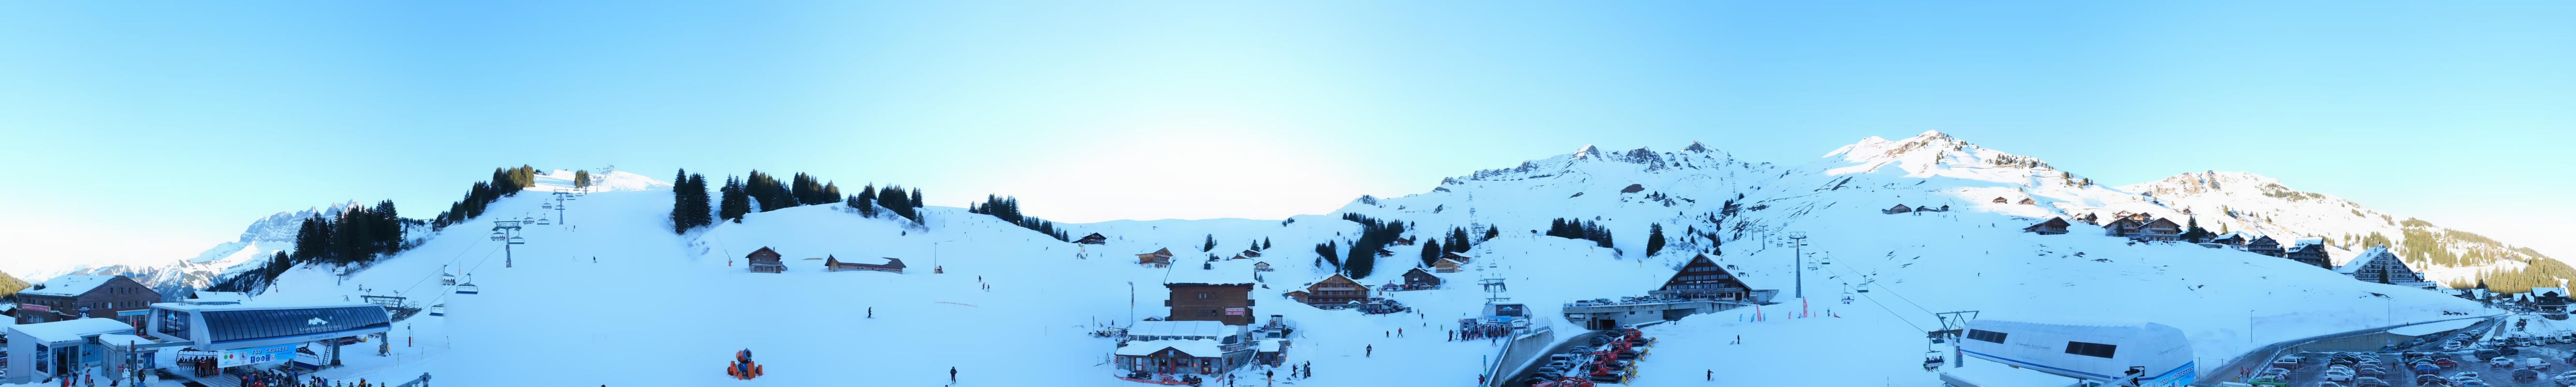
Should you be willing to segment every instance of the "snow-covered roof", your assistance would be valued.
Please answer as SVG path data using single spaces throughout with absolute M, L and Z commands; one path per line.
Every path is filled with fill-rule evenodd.
M 187 302 L 197 304 L 236 304 L 249 301 L 248 295 L 241 292 L 230 292 L 196 291 Z
M 2322 245 L 2325 240 L 2321 237 L 2305 237 L 2301 238 L 2298 238 L 2293 245 L 2301 246 L 2308 245 Z
M 1285 339 L 1266 339 L 1258 341 L 1257 352 L 1279 352 L 1285 343 Z
M 156 343 L 159 341 L 129 334 L 103 334 L 96 337 L 101 344 L 121 348 L 130 344 L 139 345 Z
M 1177 263 L 1168 268 L 1164 284 L 1249 285 L 1254 283 L 1254 269 L 1249 263 L 1238 260 L 1221 260 L 1212 262 L 1205 262 L 1200 265 L 1181 264 Z
M 27 336 L 41 343 L 50 342 L 77 341 L 88 335 L 133 331 L 133 327 L 117 320 L 101 318 L 87 318 L 52 322 L 9 326 L 10 330 Z
M 2361 253 L 2357 256 L 2335 269 L 2339 273 L 2348 275 L 2357 273 L 2371 262 L 2380 259 L 2384 256 L 2388 259 L 2395 260 L 2393 253 L 2388 252 L 2385 247 L 2374 247 Z M 2403 265 L 2402 261 L 2397 263 Z
M 1199 337 L 1216 337 L 1228 335 L 1230 330 L 1221 322 L 1215 321 L 1139 321 L 1129 327 L 1127 334 L 1131 336 Z
M 2547 287 L 2549 288 L 2535 287 L 2525 294 L 2533 297 L 2537 297 L 2554 291 L 2558 296 L 2563 297 L 2569 296 L 2567 288 Z
M 28 294 L 48 296 L 72 297 L 81 295 L 118 277 L 114 275 L 65 275 L 46 280 L 41 285 L 42 289 L 23 290 L 19 294 Z
M 1219 345 L 1215 340 L 1154 340 L 1152 341 L 1136 341 L 1116 350 L 1116 355 L 1137 356 L 1146 356 L 1167 348 L 1175 349 L 1196 357 L 1219 357 L 1223 355 Z

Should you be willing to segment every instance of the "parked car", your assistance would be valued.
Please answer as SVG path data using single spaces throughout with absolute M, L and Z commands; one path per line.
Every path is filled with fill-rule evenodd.
M 2426 385 L 2446 385 L 2451 382 L 2447 379 L 2443 378 L 2439 375 L 2426 373 L 2428 374 L 2420 374 L 2416 376 L 2415 381 L 2419 386 Z
M 2478 359 L 2489 359 L 2504 355 L 2500 350 L 2492 349 L 2483 349 L 2473 352 L 2473 356 Z
M 2527 382 L 2536 381 L 2542 376 L 2538 371 L 2530 369 L 2518 369 L 2511 376 L 2513 380 L 2520 382 Z
M 2491 367 L 2498 368 L 2509 368 L 2514 366 L 2514 362 L 2513 359 L 2506 357 L 2496 357 L 2488 360 Z
M 2296 369 L 2302 367 L 2302 364 L 2291 360 L 2284 359 L 2282 360 L 2278 360 L 2272 363 L 2273 367 L 2288 369 Z
M 2549 362 L 2542 358 L 2535 357 L 2524 358 L 2522 366 L 2531 369 L 2544 370 L 2549 367 Z
M 2437 359 L 2432 362 L 2432 364 L 2442 368 L 2450 368 L 2456 366 L 2458 363 L 2446 358 Z

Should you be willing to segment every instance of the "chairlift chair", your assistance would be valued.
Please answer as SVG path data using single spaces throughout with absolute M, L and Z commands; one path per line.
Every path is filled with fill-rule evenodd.
M 524 237 L 509 237 L 507 243 L 515 245 L 518 244 L 525 244 Z M 1863 292 L 1867 292 L 1864 289 Z
M 506 233 L 496 230 L 491 234 L 490 239 L 496 241 L 501 241 L 507 239 L 508 237 Z
M 479 287 L 471 283 L 470 279 L 466 282 L 456 286 L 455 291 L 454 289 L 455 294 L 479 294 Z

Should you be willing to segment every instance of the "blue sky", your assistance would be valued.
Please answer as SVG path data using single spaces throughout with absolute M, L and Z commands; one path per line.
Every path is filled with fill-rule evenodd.
M 1358 195 L 1420 193 L 1442 178 L 1582 147 L 1676 149 L 1696 139 L 1748 159 L 1801 163 L 1865 136 L 1899 137 L 1934 129 L 2121 185 L 2206 169 L 2256 171 L 2289 184 L 2571 256 L 2570 225 L 2566 147 L 2576 138 L 2576 5 L 2570 2 L 1610 2 L 516 2 L 279 2 L 8 2 L 0 8 L 0 157 L 17 181 L 0 193 L 0 236 L 33 256 L 105 261 L 188 257 L 267 213 L 344 200 L 392 199 L 418 217 L 442 208 L 495 167 L 591 168 L 610 164 L 665 179 L 675 167 L 720 174 L 806 171 L 850 185 L 891 181 L 925 188 L 936 204 L 961 205 L 988 192 L 1019 195 L 1033 214 L 1074 222 L 1132 218 L 1274 217 L 1327 211 Z

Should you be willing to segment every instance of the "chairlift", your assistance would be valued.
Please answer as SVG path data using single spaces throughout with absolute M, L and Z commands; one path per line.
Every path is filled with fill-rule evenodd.
M 548 204 L 541 204 L 541 208 L 546 209 L 553 209 L 554 205 L 550 203 L 546 203 Z
M 457 284 L 455 275 L 451 274 L 442 273 L 442 286 L 453 286 Z
M 429 311 L 429 315 L 434 316 L 444 316 L 446 315 L 444 310 L 445 306 L 444 304 L 438 304 L 430 307 Z
M 490 239 L 496 241 L 501 241 L 507 239 L 508 237 L 506 233 L 501 231 L 496 230 L 491 234 Z
M 467 282 L 456 286 L 455 291 L 454 289 L 455 294 L 479 294 L 479 287 L 471 283 L 469 278 Z
M 525 244 L 525 240 L 524 237 L 509 237 L 507 243 L 512 245 L 521 244 Z M 1866 292 L 1865 288 L 1862 292 Z
M 535 224 L 540 225 L 547 225 L 551 224 L 549 218 L 544 218 L 542 217 L 537 220 Z
M 1856 292 L 1861 293 L 1868 293 L 1869 291 L 1866 283 L 1863 283 L 1856 286 L 1857 289 Z

